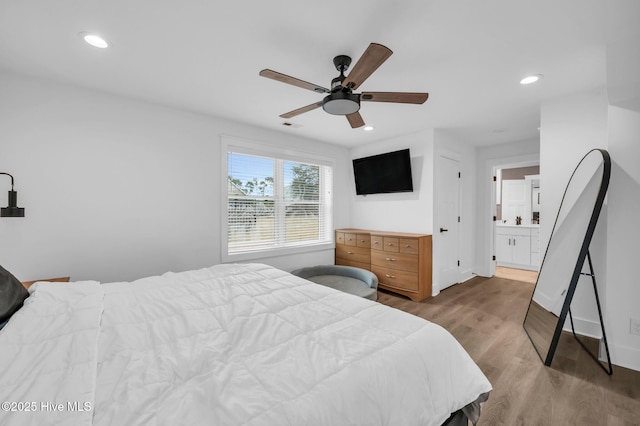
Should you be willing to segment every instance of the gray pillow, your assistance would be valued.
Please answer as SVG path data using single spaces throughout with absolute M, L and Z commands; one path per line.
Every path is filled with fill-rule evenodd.
M 4 323 L 18 310 L 22 307 L 23 301 L 30 295 L 26 289 L 17 278 L 1 266 L 0 267 L 0 323 Z

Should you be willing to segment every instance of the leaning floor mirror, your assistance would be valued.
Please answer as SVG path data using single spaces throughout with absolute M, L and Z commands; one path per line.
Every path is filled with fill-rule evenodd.
M 608 374 L 612 374 L 612 368 L 603 324 L 596 280 L 589 248 L 604 201 L 610 180 L 611 166 L 610 156 L 606 150 L 595 149 L 588 152 L 577 165 L 567 184 L 552 230 L 547 248 L 524 322 L 524 327 L 532 343 L 545 365 L 550 367 L 568 315 L 573 335 L 581 345 Z M 588 276 L 593 285 L 608 366 L 608 370 L 576 334 L 571 313 L 571 302 L 581 276 Z

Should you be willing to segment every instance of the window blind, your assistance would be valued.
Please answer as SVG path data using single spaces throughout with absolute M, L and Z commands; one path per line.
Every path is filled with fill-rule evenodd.
M 315 164 L 308 161 L 296 161 L 289 155 L 285 158 L 254 155 L 230 150 L 227 154 L 227 237 L 229 254 L 242 253 L 279 248 L 327 243 L 331 241 L 332 225 L 332 167 L 324 164 Z

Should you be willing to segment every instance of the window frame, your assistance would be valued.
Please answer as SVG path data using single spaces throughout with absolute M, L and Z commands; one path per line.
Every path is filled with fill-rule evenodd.
M 263 143 L 227 135 L 221 135 L 220 169 L 221 173 L 220 193 L 221 211 L 220 227 L 221 257 L 222 262 L 237 262 L 327 250 L 334 249 L 333 225 L 334 221 L 333 200 L 333 178 L 336 163 L 334 159 L 306 151 L 300 151 L 276 145 Z M 314 243 L 303 243 L 285 247 L 269 247 L 238 253 L 229 253 L 228 230 L 229 211 L 228 206 L 228 155 L 230 151 L 235 153 L 272 158 L 275 159 L 330 167 L 332 176 L 331 187 L 327 189 L 331 197 L 323 203 L 330 211 L 326 218 L 330 221 L 325 226 L 327 230 L 327 240 Z M 279 189 L 274 188 L 274 192 Z

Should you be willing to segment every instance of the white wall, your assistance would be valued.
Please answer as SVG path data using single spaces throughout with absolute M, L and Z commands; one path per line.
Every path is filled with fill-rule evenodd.
M 588 151 L 594 148 L 602 148 L 607 149 L 607 101 L 606 90 L 602 89 L 586 93 L 582 93 L 543 103 L 541 110 L 541 128 L 540 161 L 541 186 L 545 192 L 540 214 L 543 219 L 540 226 L 541 242 L 541 247 L 546 247 L 562 195 L 569 179 L 577 164 Z
M 475 253 L 476 239 L 476 204 L 477 200 L 476 187 L 476 148 L 455 137 L 446 130 L 436 129 L 434 133 L 434 221 L 433 230 L 439 230 L 440 225 L 438 204 L 443 188 L 442 183 L 442 174 L 439 159 L 443 156 L 459 160 L 461 176 L 460 181 L 460 264 L 458 282 L 462 282 L 472 277 L 476 263 Z M 444 284 L 440 282 L 440 261 L 439 257 L 440 233 L 434 231 L 433 236 L 433 284 L 434 294 L 443 289 Z
M 476 252 L 474 272 L 478 275 L 491 277 L 494 273 L 495 263 L 491 261 L 494 252 L 492 231 L 493 227 L 493 218 L 495 207 L 495 195 L 492 191 L 493 184 L 493 167 L 507 164 L 514 165 L 530 165 L 540 161 L 540 142 L 536 139 L 478 148 L 476 152 L 476 181 L 475 185 L 476 197 L 475 205 L 476 231 L 475 254 Z M 544 186 L 540 190 L 544 193 Z
M 609 243 L 607 247 L 607 260 L 606 319 L 607 331 L 616 363 L 640 371 L 640 336 L 629 334 L 630 318 L 640 319 L 640 282 L 638 278 L 638 246 L 640 242 L 640 227 L 638 223 L 638 212 L 640 212 L 640 112 L 609 105 L 608 111 L 609 125 L 609 151 L 612 158 L 612 173 L 608 199 L 608 210 L 607 235 Z
M 353 148 L 350 153 L 350 159 L 358 158 L 406 148 L 410 149 L 414 191 L 409 193 L 375 194 L 364 196 L 356 196 L 352 165 L 350 167 L 350 178 L 348 188 L 351 195 L 351 226 L 363 229 L 431 234 L 433 229 L 433 156 L 434 150 L 433 131 L 427 131 Z
M 349 226 L 350 190 L 344 182 L 352 183 L 348 150 L 339 147 L 296 137 L 294 131 L 288 134 L 252 127 L 238 123 L 5 73 L 0 73 L 0 170 L 14 175 L 19 205 L 26 208 L 26 218 L 0 218 L 0 263 L 22 280 L 70 275 L 73 280 L 96 279 L 101 281 L 130 280 L 149 275 L 209 266 L 220 262 L 220 133 L 311 152 L 335 159 L 334 181 L 335 227 Z M 304 265 L 333 262 L 333 249 L 316 253 L 261 260 L 288 270 Z M 0 194 L 9 189 L 9 178 L 0 176 Z M 0 204 L 5 205 L 7 195 L 0 195 Z
M 590 248 L 604 313 L 605 325 L 613 363 L 640 371 L 640 337 L 629 333 L 630 318 L 640 318 L 640 288 L 637 284 L 637 262 L 635 256 L 640 238 L 640 229 L 637 225 L 637 214 L 640 206 L 640 111 L 611 105 L 603 90 L 569 96 L 542 105 L 541 163 L 541 179 L 545 186 L 558 181 L 567 181 L 575 166 L 588 150 L 596 147 L 608 149 L 612 160 L 612 172 L 608 195 Z M 596 327 L 598 320 L 589 280 L 581 279 L 572 304 L 572 310 L 579 321 L 576 325 L 587 334 Z M 546 191 L 544 209 L 551 210 L 543 214 L 547 217 L 557 208 L 565 186 L 557 185 L 550 191 Z M 640 104 L 633 99 L 625 98 L 619 103 L 626 106 Z M 550 227 L 544 232 L 548 239 Z
M 638 47 L 637 24 L 634 34 L 618 40 L 610 40 L 607 46 L 607 91 L 610 105 L 608 109 L 608 125 L 609 149 L 612 159 L 612 174 L 608 198 L 609 202 L 607 228 L 607 261 L 608 285 L 606 291 L 606 324 L 614 361 L 618 364 L 640 371 L 640 336 L 630 334 L 630 318 L 640 319 L 640 286 L 638 282 L 637 261 L 638 243 L 640 239 L 640 226 L 637 225 L 640 208 L 640 51 Z M 638 13 L 625 16 L 629 21 L 637 19 Z M 635 10 L 640 12 L 640 3 L 635 3 Z
M 586 93 L 582 93 L 543 103 L 541 110 L 540 173 L 541 177 L 541 188 L 544 193 L 544 202 L 541 206 L 540 245 L 546 249 L 563 194 L 572 173 L 580 161 L 589 150 L 596 148 L 607 148 L 607 100 L 605 88 Z M 583 334 L 599 337 L 599 321 L 591 281 L 583 276 L 579 281 L 572 303 L 572 311 L 577 331 Z M 604 204 L 590 248 L 600 296 L 605 297 L 607 285 L 607 236 L 606 232 L 607 214 L 607 203 Z

